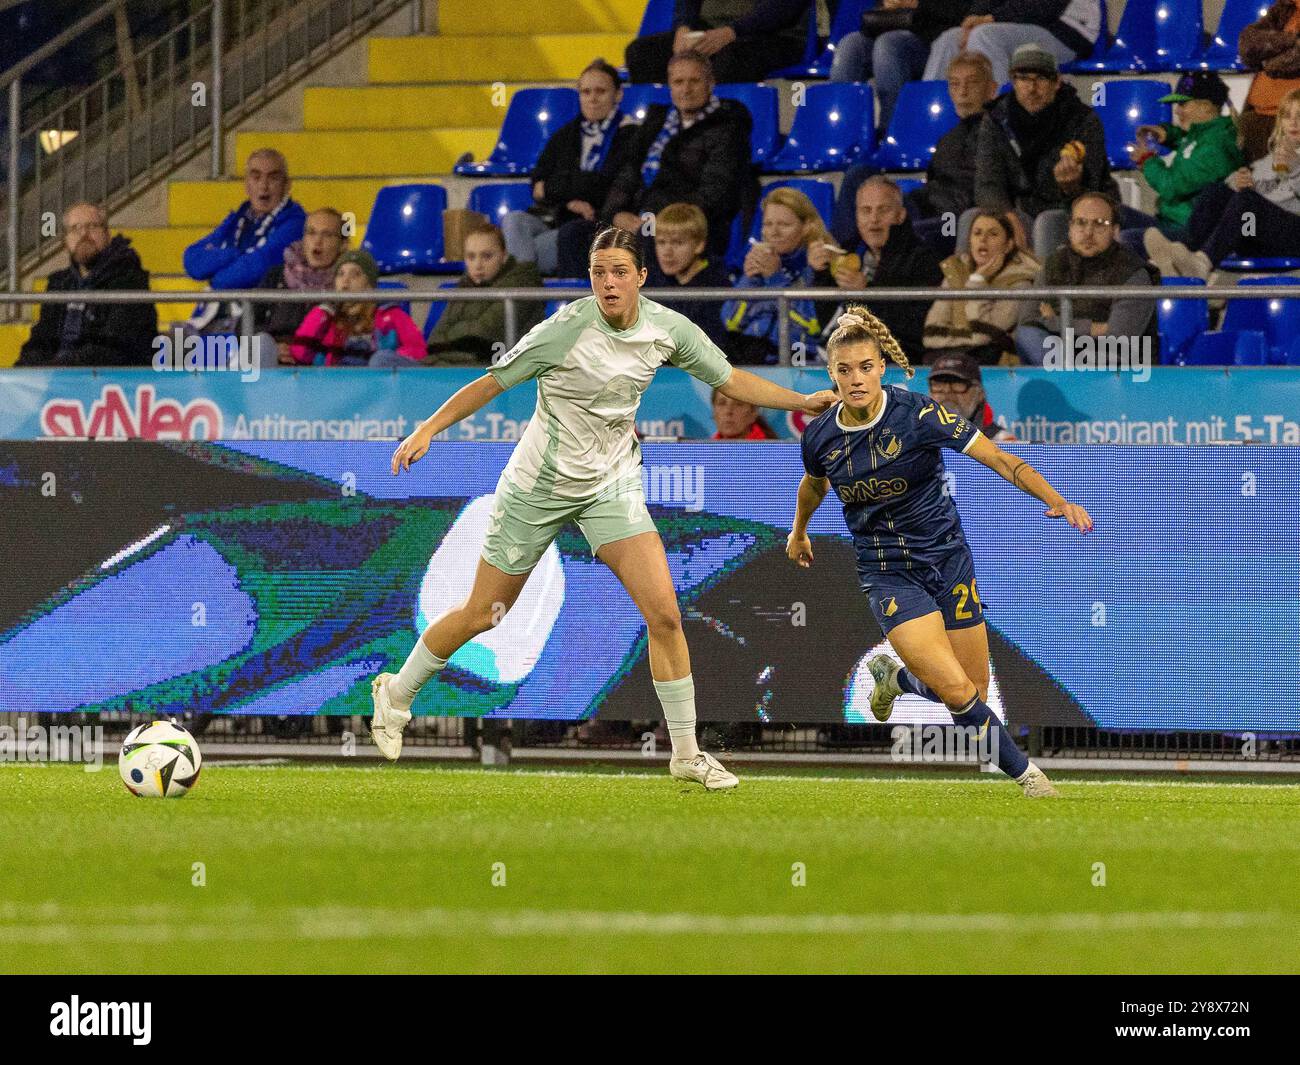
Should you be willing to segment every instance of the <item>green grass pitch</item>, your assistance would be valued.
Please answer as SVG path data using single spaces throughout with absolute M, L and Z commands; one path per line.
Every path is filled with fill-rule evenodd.
M 95 774 L 70 766 L 0 766 L 0 954 L 5 972 L 630 972 L 769 971 L 964 972 L 1292 972 L 1300 933 L 1300 898 L 1295 891 L 1300 793 L 1290 785 L 1064 779 L 1062 800 L 1030 802 L 1004 779 L 745 771 L 736 793 L 709 794 L 673 781 L 662 771 L 524 771 L 416 766 L 206 766 L 196 790 L 179 802 L 135 799 L 124 790 L 111 763 Z

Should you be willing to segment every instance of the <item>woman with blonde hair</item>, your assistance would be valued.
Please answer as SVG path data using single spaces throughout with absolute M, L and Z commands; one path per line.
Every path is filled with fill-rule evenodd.
M 1018 363 L 1013 336 L 1023 308 L 1018 300 L 992 300 L 983 295 L 987 290 L 1031 287 L 1041 264 L 1028 252 L 1018 246 L 1012 226 L 1004 215 L 994 211 L 980 211 L 972 220 L 967 248 L 943 261 L 943 289 L 971 290 L 970 300 L 936 300 L 925 319 L 924 338 L 927 364 L 943 354 L 958 352 L 969 354 L 983 365 Z
M 895 699 L 905 691 L 945 705 L 957 725 L 976 728 L 994 763 L 1021 786 L 1026 797 L 1054 797 L 1057 793 L 1045 775 L 1021 751 L 986 703 L 990 676 L 988 640 L 971 552 L 945 479 L 941 448 L 969 455 L 1046 505 L 1045 517 L 1065 519 L 1083 534 L 1093 523 L 1084 507 L 1067 502 L 1027 461 L 1004 451 L 963 417 L 924 394 L 881 383 L 888 359 L 914 375 L 907 357 L 888 328 L 863 305 L 849 305 L 827 342 L 828 371 L 839 402 L 813 420 L 803 432 L 801 450 L 805 472 L 798 489 L 795 518 L 787 543 L 787 558 L 806 569 L 814 562 L 808 523 L 832 486 L 843 505 L 845 520 L 855 545 L 859 580 L 877 622 L 902 662 L 882 653 L 867 663 L 874 681 L 871 710 L 879 722 L 889 720 Z
M 803 193 L 788 187 L 778 187 L 767 194 L 762 205 L 762 240 L 751 239 L 736 289 L 811 287 L 815 272 L 807 260 L 810 247 L 830 240 L 824 222 L 809 198 Z M 729 335 L 725 348 L 732 362 L 740 364 L 771 364 L 778 361 L 779 314 L 776 300 L 741 298 L 724 303 L 721 316 Z M 790 303 L 790 341 L 796 352 L 814 347 L 820 332 L 813 300 L 797 300 Z

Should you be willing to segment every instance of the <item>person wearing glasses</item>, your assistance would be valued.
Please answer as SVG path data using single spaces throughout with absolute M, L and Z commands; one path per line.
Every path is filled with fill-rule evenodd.
M 17 366 L 149 366 L 153 356 L 153 339 L 157 332 L 156 306 L 152 303 L 95 303 L 88 296 L 85 302 L 42 304 L 39 317 L 17 360 Z M 47 287 L 48 292 L 124 290 L 148 291 L 151 279 L 127 236 L 111 234 L 105 211 L 95 204 L 79 203 L 67 209 L 63 217 L 63 240 L 70 259 L 68 267 L 50 274 Z
M 1102 193 L 1088 192 L 1077 197 L 1071 207 L 1068 242 L 1050 255 L 1036 278 L 1035 287 L 1118 287 L 1159 286 L 1159 273 L 1154 267 L 1118 240 L 1119 210 L 1116 202 Z M 1155 358 L 1158 339 L 1156 332 L 1156 301 L 1152 299 L 1075 298 L 1072 302 L 1072 322 L 1061 322 L 1059 302 L 1055 300 L 1039 305 L 1037 316 L 1022 321 L 1015 334 L 1016 350 L 1025 363 L 1042 366 L 1048 350 L 1060 344 L 1048 344 L 1051 337 L 1075 338 L 1108 336 L 1149 338 L 1151 357 Z
M 1096 191 L 1118 198 L 1118 188 L 1110 171 L 1101 119 L 1078 95 L 1073 86 L 1061 82 L 1056 57 L 1035 43 L 1017 47 L 1010 65 L 1013 90 L 988 105 L 979 130 L 976 151 L 975 200 L 978 208 L 1003 213 L 1033 237 L 1029 244 L 1041 261 L 1065 240 L 1066 213 L 1071 202 L 1083 192 Z M 974 209 L 963 214 L 957 235 L 957 247 L 966 247 Z
M 966 353 L 953 351 L 939 356 L 929 368 L 928 391 L 930 396 L 948 409 L 969 421 L 976 429 L 995 443 L 1017 441 L 1015 434 L 997 422 L 983 387 L 981 367 L 974 357 Z

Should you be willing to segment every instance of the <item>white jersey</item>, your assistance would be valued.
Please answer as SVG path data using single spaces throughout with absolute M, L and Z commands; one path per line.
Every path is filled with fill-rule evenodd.
M 724 385 L 733 371 L 725 356 L 694 323 L 679 313 L 640 296 L 637 321 L 630 329 L 618 331 L 604 318 L 594 295 L 577 300 L 531 329 L 489 372 L 504 389 L 536 377 L 538 394 L 536 410 L 502 474 L 515 489 L 540 496 L 579 500 L 596 496 L 608 484 L 640 469 L 640 447 L 635 435 L 635 417 L 641 397 L 659 367 L 670 362 L 713 388 Z

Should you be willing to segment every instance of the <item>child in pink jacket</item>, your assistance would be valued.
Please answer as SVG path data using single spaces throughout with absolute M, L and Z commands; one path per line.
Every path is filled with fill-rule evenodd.
M 290 346 L 290 355 L 295 363 L 305 365 L 359 365 L 388 366 L 417 365 L 427 352 L 423 335 L 407 313 L 397 305 L 354 302 L 313 307 L 300 325 Z M 335 270 L 334 287 L 338 292 L 361 291 L 375 288 L 378 281 L 378 268 L 373 258 L 363 250 L 348 250 L 340 256 Z

